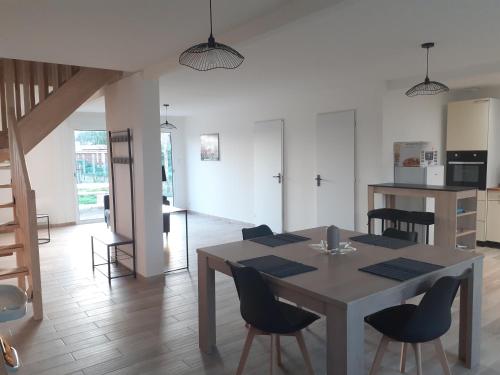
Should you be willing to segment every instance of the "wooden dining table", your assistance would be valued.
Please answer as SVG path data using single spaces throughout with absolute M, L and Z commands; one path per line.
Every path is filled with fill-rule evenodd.
M 199 347 L 204 353 L 213 353 L 216 347 L 216 336 L 215 271 L 232 276 L 226 261 L 234 262 L 267 255 L 274 255 L 315 267 L 317 270 L 283 278 L 264 275 L 276 295 L 326 317 L 326 367 L 328 375 L 358 375 L 366 373 L 364 346 L 365 326 L 364 317 L 387 307 L 399 304 L 403 301 L 426 292 L 438 278 L 448 275 L 459 275 L 469 270 L 468 277 L 462 282 L 460 290 L 459 337 L 459 357 L 465 367 L 473 368 L 479 364 L 483 256 L 475 252 L 418 244 L 396 250 L 360 243 L 349 239 L 361 233 L 341 230 L 341 240 L 351 242 L 356 251 L 340 255 L 327 255 L 308 246 L 326 239 L 326 227 L 321 227 L 294 232 L 311 240 L 271 248 L 249 240 L 229 243 L 198 249 Z M 359 271 L 360 268 L 399 257 L 403 257 L 444 266 L 440 269 L 402 282 Z

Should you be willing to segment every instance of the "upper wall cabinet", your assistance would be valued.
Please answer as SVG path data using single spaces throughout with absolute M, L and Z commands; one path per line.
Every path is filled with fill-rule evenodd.
M 446 149 L 449 151 L 461 151 L 484 150 L 488 150 L 488 133 L 490 117 L 490 99 L 481 99 L 477 100 L 473 100 L 454 102 L 448 103 L 447 134 L 447 142 Z

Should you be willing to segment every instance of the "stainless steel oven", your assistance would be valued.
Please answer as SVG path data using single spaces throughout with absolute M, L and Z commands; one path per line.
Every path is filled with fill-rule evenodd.
M 481 190 L 486 190 L 487 170 L 487 151 L 447 151 L 446 178 L 446 184 L 452 186 L 459 186 L 474 187 Z

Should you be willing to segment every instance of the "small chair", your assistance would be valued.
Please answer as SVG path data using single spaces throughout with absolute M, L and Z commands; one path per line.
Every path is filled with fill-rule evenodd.
M 376 209 L 371 210 L 367 213 L 368 219 L 368 231 L 371 235 L 371 221 L 374 219 L 382 219 L 382 232 L 384 232 L 385 226 L 385 221 L 391 221 L 394 227 L 400 228 L 401 221 L 405 221 L 407 211 L 391 208 L 382 208 Z
M 168 234 L 170 231 L 170 213 L 163 213 L 163 233 Z M 162 201 L 163 205 L 170 205 L 170 201 L 168 200 L 166 196 L 162 196 Z
M 250 228 L 243 228 L 242 231 L 243 240 L 247 240 L 255 238 L 273 235 L 273 233 L 269 226 L 268 226 L 264 224 L 256 227 Z
M 252 267 L 239 267 L 228 262 L 230 266 L 240 301 L 240 313 L 249 326 L 248 332 L 237 371 L 237 375 L 242 374 L 255 335 L 267 335 L 271 337 L 271 373 L 273 373 L 274 362 L 273 353 L 276 352 L 276 363 L 281 366 L 280 336 L 295 336 L 305 361 L 308 374 L 314 374 L 311 362 L 305 344 L 301 330 L 307 327 L 320 317 L 315 314 L 304 310 L 292 305 L 277 300 L 260 273 Z
M 402 343 L 400 371 L 405 372 L 407 347 L 410 343 L 414 350 L 417 363 L 417 374 L 422 375 L 421 352 L 421 343 L 433 342 L 442 367 L 446 375 L 451 375 L 450 369 L 447 360 L 440 338 L 449 330 L 452 320 L 451 307 L 461 282 L 467 275 L 467 273 L 461 276 L 455 277 L 447 276 L 439 279 L 425 294 L 419 305 L 406 304 L 390 307 L 366 317 L 364 321 L 383 334 L 369 375 L 375 375 L 379 369 L 385 352 L 390 341 L 394 341 Z
M 110 198 L 109 194 L 105 194 L 103 198 L 104 208 L 104 216 L 105 222 L 108 227 L 111 225 L 110 220 L 110 203 L 109 198 Z
M 418 233 L 416 232 L 411 232 L 403 231 L 393 228 L 389 228 L 384 231 L 382 235 L 388 237 L 404 240 L 414 242 L 418 242 Z

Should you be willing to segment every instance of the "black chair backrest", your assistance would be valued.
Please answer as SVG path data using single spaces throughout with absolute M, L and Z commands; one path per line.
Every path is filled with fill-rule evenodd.
M 242 316 L 245 321 L 254 327 L 265 332 L 273 332 L 287 323 L 287 320 L 283 317 L 278 304 L 274 295 L 260 273 L 255 269 L 251 267 L 239 267 L 228 262 L 231 269 L 240 301 L 240 311 Z
M 449 330 L 452 321 L 451 308 L 461 282 L 468 276 L 468 272 L 464 274 L 456 277 L 449 276 L 443 277 L 436 281 L 434 285 L 426 292 L 419 305 L 409 320 L 405 328 L 405 335 L 409 337 L 413 338 L 412 342 L 424 342 L 436 339 L 444 334 Z
M 110 205 L 109 196 L 108 194 L 106 195 L 104 195 L 104 209 L 110 209 Z
M 243 240 L 246 240 L 261 237 L 272 235 L 273 235 L 273 233 L 269 226 L 268 226 L 264 224 L 256 227 L 250 228 L 243 228 L 242 231 Z
M 418 242 L 418 233 L 416 232 L 411 232 L 403 231 L 393 228 L 388 228 L 383 232 L 383 236 L 414 242 Z

